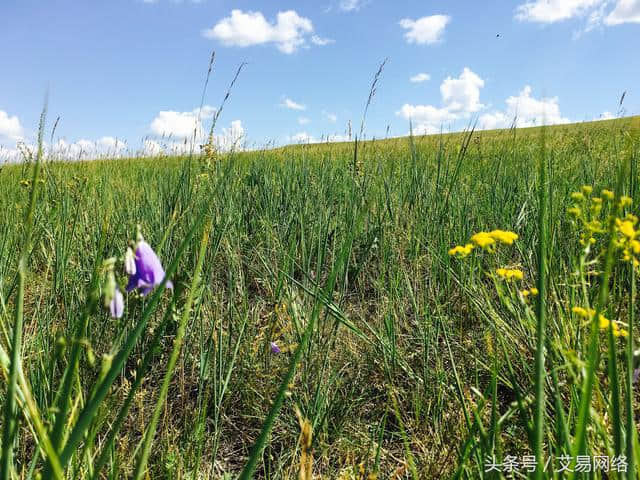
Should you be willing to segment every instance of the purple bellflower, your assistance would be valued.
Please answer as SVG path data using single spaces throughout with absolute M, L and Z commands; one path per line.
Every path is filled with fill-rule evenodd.
M 135 254 L 135 272 L 130 276 L 126 291 L 129 292 L 135 289 L 139 289 L 144 297 L 156 287 L 161 284 L 165 277 L 165 272 L 157 255 L 146 241 L 140 239 L 136 245 Z M 167 281 L 166 288 L 173 288 L 172 281 Z M 134 269 L 127 265 L 127 270 L 134 271 Z
M 281 350 L 278 345 L 274 342 L 270 342 L 271 352 L 275 354 L 281 353 Z

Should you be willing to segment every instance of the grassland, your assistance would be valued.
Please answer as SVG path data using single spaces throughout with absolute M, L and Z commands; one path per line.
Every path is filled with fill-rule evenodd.
M 256 478 L 312 478 L 303 470 L 311 466 L 314 478 L 495 478 L 484 467 L 488 456 L 502 463 L 508 455 L 626 455 L 637 463 L 638 396 L 634 396 L 635 274 L 624 247 L 619 222 L 638 211 L 638 137 L 631 118 L 589 124 L 407 138 L 359 143 L 324 144 L 200 157 L 128 159 L 74 163 L 42 162 L 37 177 L 32 163 L 2 167 L 0 178 L 0 392 L 3 459 L 15 478 L 235 478 L 254 461 Z M 115 274 L 121 289 L 127 281 L 122 261 L 137 226 L 164 263 L 175 289 L 156 288 L 151 296 L 126 295 L 125 315 L 115 320 L 103 306 L 105 259 L 117 257 Z M 448 255 L 454 245 L 466 245 L 474 233 L 497 229 L 515 232 L 519 239 L 488 252 L 477 246 L 466 259 Z M 603 215 L 599 229 L 566 212 L 577 203 L 582 215 Z M 523 280 L 503 281 L 495 272 L 500 266 L 523 271 Z M 616 193 L 598 212 L 592 208 L 604 187 Z M 575 307 L 594 308 L 593 320 L 581 317 Z M 600 313 L 612 320 L 601 330 Z M 521 295 L 537 286 L 540 295 Z M 273 354 L 271 341 L 283 351 Z

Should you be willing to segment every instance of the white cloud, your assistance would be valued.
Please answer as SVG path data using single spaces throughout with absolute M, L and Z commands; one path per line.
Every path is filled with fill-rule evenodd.
M 214 141 L 218 148 L 223 151 L 236 150 L 240 150 L 244 149 L 243 143 L 246 139 L 246 135 L 241 120 L 235 120 L 231 122 L 230 127 L 222 129 L 222 133 L 219 135 L 214 135 Z
M 330 134 L 325 137 L 325 141 L 332 142 L 345 142 L 350 140 L 347 134 Z
M 569 122 L 568 118 L 562 116 L 557 97 L 545 98 L 537 99 L 531 95 L 532 91 L 531 87 L 527 85 L 523 89 L 517 96 L 510 96 L 505 101 L 507 106 L 506 110 L 489 113 L 480 116 L 477 126 L 481 129 L 508 128 L 515 121 L 516 127 L 520 128 L 525 127 L 560 124 Z
M 484 85 L 484 81 L 476 74 L 465 66 L 461 75 L 457 78 L 447 77 L 443 82 L 440 87 L 443 102 L 448 105 L 448 109 L 454 111 L 461 111 L 467 113 L 476 112 L 484 106 L 479 102 L 480 90 Z
M 303 131 L 289 137 L 289 141 L 293 143 L 316 143 L 317 141 L 314 137 L 306 132 Z
M 604 20 L 605 24 L 610 26 L 625 23 L 640 23 L 640 0 L 618 0 L 618 1 L 615 7 Z
M 312 35 L 311 40 L 312 43 L 319 46 L 325 46 L 331 44 L 335 42 L 335 40 L 328 38 L 324 38 L 317 35 Z
M 337 119 L 337 115 L 336 114 L 324 111 L 323 110 L 323 114 L 329 122 L 334 123 L 336 123 Z
M 484 85 L 484 80 L 466 66 L 458 78 L 448 77 L 441 83 L 440 88 L 442 106 L 404 104 L 397 114 L 412 122 L 414 132 L 420 134 L 439 132 L 444 124 L 451 123 L 461 118 L 465 118 L 484 107 L 480 102 L 480 90 Z
M 508 117 L 504 112 L 496 111 L 497 112 L 488 113 L 481 115 L 478 121 L 477 128 L 487 130 L 507 128 L 510 126 L 514 119 L 513 117 Z
M 310 123 L 310 119 L 306 117 L 300 116 L 302 117 L 298 117 L 298 123 L 301 125 L 305 125 L 309 123 Z
M 447 107 L 440 108 L 429 105 L 418 105 L 404 104 L 398 113 L 407 120 L 411 120 L 414 133 L 419 134 L 424 134 L 437 133 L 443 124 L 456 120 L 458 116 L 450 111 Z
M 271 43 L 275 44 L 280 51 L 286 54 L 291 54 L 306 43 L 307 37 L 314 32 L 313 24 L 308 18 L 302 17 L 293 10 L 278 12 L 275 22 L 269 22 L 261 12 L 243 11 L 235 8 L 229 17 L 225 17 L 210 29 L 204 30 L 203 35 L 208 38 L 216 39 L 227 46 L 245 47 Z M 319 45 L 329 44 L 329 40 L 317 36 L 311 39 L 312 43 Z
M 345 11 L 356 11 L 360 9 L 364 3 L 364 1 L 362 0 L 341 0 L 339 4 L 339 6 L 340 10 Z
M 150 124 L 150 129 L 153 134 L 160 136 L 170 136 L 179 139 L 192 138 L 197 127 L 196 137 L 200 137 L 203 135 L 202 126 L 202 121 L 213 118 L 216 109 L 208 105 L 203 107 L 199 114 L 199 109 L 197 108 L 191 111 L 184 112 L 172 111 L 160 111 Z M 200 122 L 198 125 L 198 116 Z
M 598 117 L 594 120 L 608 120 L 616 118 L 615 115 L 608 111 L 605 111 Z
M 306 110 L 306 106 L 302 104 L 298 103 L 294 101 L 289 98 L 285 98 L 281 104 L 279 105 L 282 107 L 289 109 L 301 111 Z
M 427 16 L 414 20 L 407 18 L 403 19 L 399 22 L 400 26 L 406 30 L 404 37 L 408 43 L 425 44 L 433 44 L 440 41 L 444 32 L 446 26 L 450 21 L 452 17 L 445 15 L 435 15 L 431 16 Z
M 24 134 L 23 128 L 17 116 L 9 116 L 9 114 L 2 110 L 0 110 L 0 141 L 5 140 L 11 142 L 15 142 L 21 140 Z
M 194 129 L 192 127 L 189 136 L 180 138 L 176 135 L 169 137 L 165 134 L 163 139 L 153 138 L 148 138 L 144 140 L 140 154 L 145 155 L 172 154 L 176 155 L 187 154 L 193 151 L 199 153 L 198 145 L 207 142 L 208 133 L 200 129 L 199 133 L 195 140 L 196 147 L 189 141 Z M 237 150 L 244 149 L 245 131 L 240 120 L 233 120 L 229 127 L 223 128 L 220 133 L 214 133 L 214 145 L 222 151 Z
M 427 81 L 431 78 L 429 74 L 425 73 L 419 73 L 409 78 L 411 83 L 419 83 Z
M 589 10 L 602 4 L 604 0 L 534 0 L 522 4 L 517 7 L 515 16 L 517 20 L 541 23 L 552 23 L 565 20 L 586 14 Z

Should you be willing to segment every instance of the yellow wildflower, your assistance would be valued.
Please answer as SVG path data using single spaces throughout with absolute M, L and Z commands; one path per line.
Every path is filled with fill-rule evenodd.
M 581 213 L 581 209 L 575 205 L 567 210 L 568 211 L 566 212 L 575 217 L 580 217 Z
M 613 321 L 613 322 L 608 319 L 602 315 L 599 316 L 599 328 L 602 330 L 608 329 L 611 325 L 614 337 L 624 337 L 628 336 L 628 331 L 619 327 L 618 322 Z
M 605 189 L 604 188 L 601 192 L 601 195 L 607 200 L 613 200 L 614 198 L 614 194 L 612 191 Z
M 571 198 L 576 201 L 580 202 L 584 200 L 584 195 L 580 192 L 574 192 L 571 194 Z
M 459 256 L 460 258 L 464 258 L 470 254 L 474 247 L 474 245 L 472 244 L 467 244 L 463 246 L 458 245 L 452 248 L 448 251 L 448 254 L 452 256 Z
M 632 198 L 631 198 L 627 196 L 622 196 L 620 199 L 620 205 L 621 207 L 630 206 L 633 202 Z
M 471 241 L 480 247 L 486 250 L 490 250 L 492 245 L 495 243 L 495 239 L 487 232 L 478 232 L 471 237 Z
M 511 245 L 514 241 L 518 239 L 518 235 L 513 232 L 501 230 L 494 230 L 489 232 L 489 236 L 495 240 L 501 243 Z
M 507 280 L 522 280 L 524 275 L 522 271 L 518 269 L 513 269 L 499 268 L 495 271 L 499 276 Z
M 584 318 L 589 318 L 593 316 L 595 312 L 593 309 L 587 309 L 582 307 L 576 306 L 572 307 L 572 312 L 577 315 Z
M 619 232 L 629 239 L 634 239 L 637 234 L 634 228 L 633 222 L 630 220 L 624 220 L 616 219 L 616 225 Z
M 584 195 L 588 196 L 592 193 L 593 189 L 592 187 L 588 185 L 584 185 L 581 189 L 584 194 Z
M 533 296 L 537 296 L 539 292 L 537 288 L 533 287 L 530 290 L 531 295 Z

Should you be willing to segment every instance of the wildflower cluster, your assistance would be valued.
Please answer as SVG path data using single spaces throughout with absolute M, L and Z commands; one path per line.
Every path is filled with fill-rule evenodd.
M 604 315 L 600 314 L 598 318 L 598 327 L 602 330 L 606 330 L 611 326 L 613 331 L 613 335 L 617 337 L 628 337 L 628 331 L 620 327 L 620 322 L 608 320 Z M 574 306 L 572 309 L 572 312 L 579 317 L 584 318 L 590 320 L 594 318 L 595 312 L 592 308 L 586 308 L 578 306 Z
M 629 262 L 636 268 L 640 265 L 638 258 L 640 254 L 640 240 L 638 240 L 639 232 L 635 229 L 639 219 L 631 214 L 627 214 L 623 219 L 617 218 L 615 222 L 615 227 L 617 236 L 616 241 L 616 246 L 622 251 L 622 261 Z
M 496 271 L 499 277 L 509 281 L 516 280 L 523 280 L 524 274 L 521 270 L 517 269 L 498 268 Z
M 633 204 L 632 199 L 627 196 L 621 196 L 618 202 L 614 205 L 615 195 L 611 190 L 603 189 L 600 196 L 592 196 L 593 187 L 583 186 L 579 192 L 572 192 L 571 197 L 574 201 L 574 205 L 568 209 L 569 213 L 579 225 L 581 229 L 580 238 L 580 243 L 584 248 L 596 243 L 598 236 L 608 232 L 603 223 L 604 219 L 602 212 L 603 204 L 608 203 L 616 207 L 616 211 L 622 211 Z M 608 220 L 614 223 L 615 245 L 621 253 L 621 259 L 626 262 L 630 262 L 635 268 L 640 266 L 640 233 L 637 229 L 638 219 L 635 215 L 628 213 L 623 217 L 615 217 L 609 216 Z
M 495 251 L 495 246 L 498 244 L 512 245 L 514 241 L 518 239 L 518 235 L 513 232 L 501 230 L 492 230 L 494 231 L 486 232 L 482 231 L 475 234 L 471 237 L 471 243 L 455 246 L 448 251 L 449 256 L 456 256 L 460 258 L 464 258 L 470 254 L 474 248 L 478 247 L 491 253 Z
M 602 190 L 601 196 L 592 196 L 593 188 L 585 184 L 580 191 L 571 193 L 571 197 L 574 203 L 567 211 L 572 218 L 581 226 L 580 240 L 580 244 L 585 247 L 596 243 L 597 236 L 606 232 L 601 219 L 602 206 L 605 201 L 611 201 L 614 197 L 613 192 L 606 190 Z

